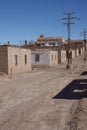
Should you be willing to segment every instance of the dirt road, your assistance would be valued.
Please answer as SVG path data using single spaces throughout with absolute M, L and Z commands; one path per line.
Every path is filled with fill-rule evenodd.
M 86 104 L 87 93 L 86 88 L 87 90 L 87 61 L 83 62 L 83 56 L 76 58 L 73 60 L 74 68 L 75 69 L 69 70 L 66 69 L 65 65 L 59 65 L 59 66 L 42 69 L 36 70 L 31 71 L 33 72 L 23 74 L 19 74 L 11 76 L 3 75 L 0 76 L 0 130 L 87 130 L 87 102 Z

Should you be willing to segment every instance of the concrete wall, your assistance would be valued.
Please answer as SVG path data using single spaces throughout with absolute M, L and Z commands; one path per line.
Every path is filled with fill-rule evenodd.
M 27 72 L 31 70 L 31 51 L 28 49 L 24 49 L 17 47 L 10 47 L 9 45 L 8 50 L 8 74 L 12 74 L 24 72 Z M 14 63 L 16 62 L 15 59 L 15 54 L 17 57 L 17 65 Z M 26 61 L 27 59 L 26 63 L 27 62 L 25 65 L 25 54 L 26 56 Z
M 32 65 L 37 66 L 51 66 L 59 64 L 58 63 L 58 55 L 57 51 L 41 50 L 35 50 L 37 51 L 32 51 L 32 53 L 31 60 L 32 58 L 31 62 L 32 60 Z M 38 54 L 39 56 L 39 61 L 36 61 L 35 59 L 35 55 Z

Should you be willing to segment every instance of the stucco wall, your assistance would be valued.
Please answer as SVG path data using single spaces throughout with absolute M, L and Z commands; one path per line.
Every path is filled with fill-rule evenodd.
M 83 49 L 81 47 L 81 54 L 83 54 Z
M 75 57 L 78 57 L 79 55 L 79 49 L 75 49 Z
M 44 66 L 48 66 L 57 65 L 58 63 L 58 55 L 57 51 L 52 51 L 46 50 L 48 51 L 44 50 L 40 50 L 42 51 L 37 50 L 36 51 L 32 51 L 32 55 L 31 58 L 32 56 L 31 60 L 32 58 L 31 62 L 32 60 L 32 65 L 36 66 L 35 65 L 37 66 L 38 65 Z M 39 62 L 35 61 L 35 55 L 38 54 L 39 54 L 39 61 L 37 61 Z
M 50 66 L 58 65 L 58 52 L 56 51 L 49 51 L 50 61 Z
M 32 51 L 31 56 L 31 64 L 34 65 L 47 65 L 47 67 L 50 63 L 49 58 L 49 51 L 45 51 L 41 50 L 43 51 Z M 35 59 L 35 55 L 38 54 L 39 56 L 39 61 L 36 61 Z
M 66 56 L 66 50 L 58 50 L 58 63 L 66 63 L 66 59 L 67 61 Z
M 61 50 L 61 63 L 66 63 L 66 50 Z
M 72 58 L 75 58 L 75 50 L 72 50 Z
M 85 47 L 84 46 L 82 48 L 84 54 L 85 50 Z
M 31 50 L 27 49 L 23 49 L 18 47 L 10 47 L 9 45 L 8 50 L 8 74 L 13 74 L 23 72 L 27 72 L 31 70 Z M 15 65 L 15 55 L 17 55 L 17 65 Z M 27 58 L 27 64 L 25 64 L 25 54 Z

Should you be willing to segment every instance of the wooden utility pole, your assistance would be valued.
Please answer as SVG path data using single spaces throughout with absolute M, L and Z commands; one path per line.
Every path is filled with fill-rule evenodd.
M 61 19 L 62 20 L 66 20 L 66 22 L 62 24 L 67 25 L 68 33 L 68 42 L 66 51 L 67 59 L 67 64 L 66 68 L 69 68 L 67 69 L 72 68 L 72 50 L 70 45 L 71 35 L 71 24 L 73 24 L 75 23 L 70 20 L 77 19 L 77 17 L 72 17 L 72 15 L 76 13 L 72 12 L 71 13 L 69 12 L 70 13 L 65 13 L 63 14 L 67 16 Z M 79 19 L 78 18 L 78 20 L 79 20 Z

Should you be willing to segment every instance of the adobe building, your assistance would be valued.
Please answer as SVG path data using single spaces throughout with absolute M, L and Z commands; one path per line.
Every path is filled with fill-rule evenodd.
M 79 49 L 75 49 L 75 57 L 78 57 L 79 55 Z
M 31 58 L 31 59 L 32 66 L 36 67 L 34 66 L 53 66 L 58 65 L 58 52 L 56 51 L 47 50 L 43 49 L 45 50 L 41 49 L 43 50 L 36 50 L 32 51 Z
M 66 54 L 66 50 L 64 50 L 60 49 L 59 51 L 58 49 L 58 63 L 59 63 L 62 64 L 60 63 L 65 64 L 67 61 Z
M 51 37 L 45 37 L 42 33 L 39 38 L 37 40 L 37 46 L 59 46 L 61 44 L 65 44 L 65 40 L 63 36 L 59 36 Z
M 73 58 L 77 57 L 75 55 L 75 50 L 72 50 L 72 58 Z
M 0 72 L 3 72 L 9 74 L 14 74 L 18 73 L 27 72 L 31 70 L 31 50 L 27 49 L 25 49 L 15 46 L 6 45 L 2 45 L 1 47 L 0 45 Z

